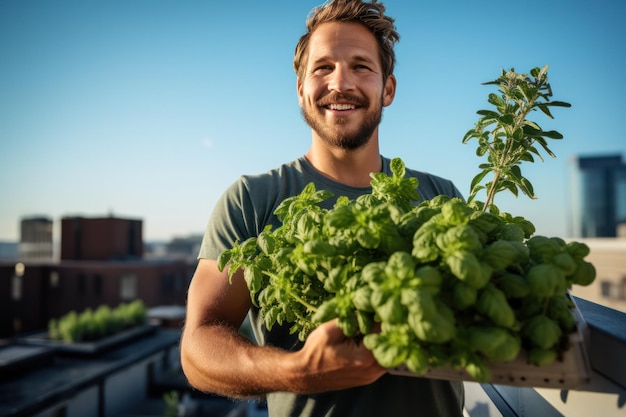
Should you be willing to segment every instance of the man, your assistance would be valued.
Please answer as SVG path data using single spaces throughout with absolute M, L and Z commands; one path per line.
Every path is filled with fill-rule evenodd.
M 305 156 L 262 175 L 242 177 L 225 192 L 211 216 L 200 253 L 198 266 L 189 288 L 186 323 L 181 343 L 181 358 L 184 371 L 191 385 L 199 390 L 236 398 L 267 394 L 269 416 L 462 416 L 463 384 L 388 374 L 362 344 L 345 337 L 334 321 L 322 324 L 302 343 L 284 327 L 275 326 L 270 333 L 251 303 L 249 293 L 240 270 L 229 284 L 227 270 L 220 272 L 216 260 L 220 253 L 236 242 L 258 235 L 268 223 L 276 227 L 280 225 L 273 213 L 278 204 L 287 197 L 298 194 L 311 180 L 318 188 L 351 198 L 370 192 L 370 173 L 383 171 L 390 175 L 389 160 L 380 156 L 378 130 L 383 108 L 393 103 L 396 86 L 393 70 L 395 59 L 393 47 L 399 38 L 391 18 L 384 15 L 384 5 L 357 0 L 335 0 L 315 10 L 307 22 L 308 32 L 299 40 L 293 65 L 297 74 L 297 92 L 303 116 L 312 129 L 311 146 Z M 462 196 L 450 181 L 408 169 L 408 174 L 419 178 L 419 192 L 422 198 L 429 199 L 441 194 Z M 258 344 L 252 343 L 237 332 L 249 310 Z

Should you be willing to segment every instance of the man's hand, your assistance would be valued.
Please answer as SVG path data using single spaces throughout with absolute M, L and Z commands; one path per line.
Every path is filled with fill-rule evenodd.
M 293 390 L 299 393 L 313 393 L 345 389 L 370 384 L 386 373 L 386 369 L 378 364 L 370 351 L 360 342 L 352 338 L 347 338 L 337 324 L 337 320 L 333 320 L 321 325 L 309 335 L 302 349 L 294 354 L 297 364 Z

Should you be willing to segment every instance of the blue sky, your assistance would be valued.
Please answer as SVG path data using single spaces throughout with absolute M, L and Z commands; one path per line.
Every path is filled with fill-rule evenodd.
M 291 60 L 297 39 L 303 33 L 305 16 L 319 1 L 299 0 L 213 2 L 209 1 L 123 0 L 96 1 L 62 0 L 2 0 L 0 10 L 0 240 L 17 240 L 20 218 L 41 214 L 57 220 L 67 215 L 100 216 L 110 215 L 144 219 L 144 239 L 155 240 L 203 232 L 214 203 L 224 189 L 241 174 L 263 172 L 305 153 L 310 143 L 310 131 L 300 117 Z M 622 105 L 626 90 L 623 74 L 626 66 L 626 2 L 612 0 L 519 2 L 473 1 L 408 2 L 404 0 L 388 0 L 385 4 L 402 37 L 396 49 L 398 89 L 395 102 L 385 110 L 381 131 L 381 152 L 387 157 L 401 157 L 408 166 L 452 179 L 465 195 L 481 161 L 475 155 L 475 144 L 461 144 L 462 135 L 477 121 L 476 110 L 488 108 L 487 95 L 496 90 L 481 83 L 495 79 L 503 68 L 524 72 L 547 63 L 555 99 L 572 103 L 571 109 L 554 109 L 555 121 L 536 113 L 531 117 L 545 129 L 557 129 L 566 139 L 550 144 L 557 157 L 522 166 L 522 171 L 534 185 L 538 200 L 501 195 L 495 201 L 501 209 L 530 219 L 541 234 L 568 237 L 567 216 L 570 205 L 568 172 L 572 156 L 622 153 L 626 157 Z

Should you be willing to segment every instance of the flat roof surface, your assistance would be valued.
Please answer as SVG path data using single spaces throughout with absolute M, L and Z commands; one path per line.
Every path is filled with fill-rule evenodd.
M 27 416 L 43 410 L 61 400 L 67 398 L 69 394 L 93 385 L 110 375 L 160 351 L 177 345 L 180 337 L 180 330 L 160 329 L 101 353 L 92 355 L 72 355 L 71 353 L 55 351 L 48 362 L 43 366 L 25 369 L 14 368 L 0 374 L 0 416 Z M 4 358 L 7 363 L 10 357 L 19 358 L 30 353 L 35 349 L 45 349 L 41 347 L 7 345 L 0 349 L 0 358 Z M 1 352 L 8 347 L 7 352 Z

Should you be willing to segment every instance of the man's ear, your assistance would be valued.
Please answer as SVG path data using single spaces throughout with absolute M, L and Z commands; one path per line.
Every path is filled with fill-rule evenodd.
M 301 107 L 303 107 L 303 100 L 302 83 L 299 77 L 297 79 L 297 93 L 299 105 Z
M 383 106 L 389 106 L 393 101 L 395 96 L 396 86 L 397 81 L 394 75 L 390 74 L 386 79 L 383 94 Z

